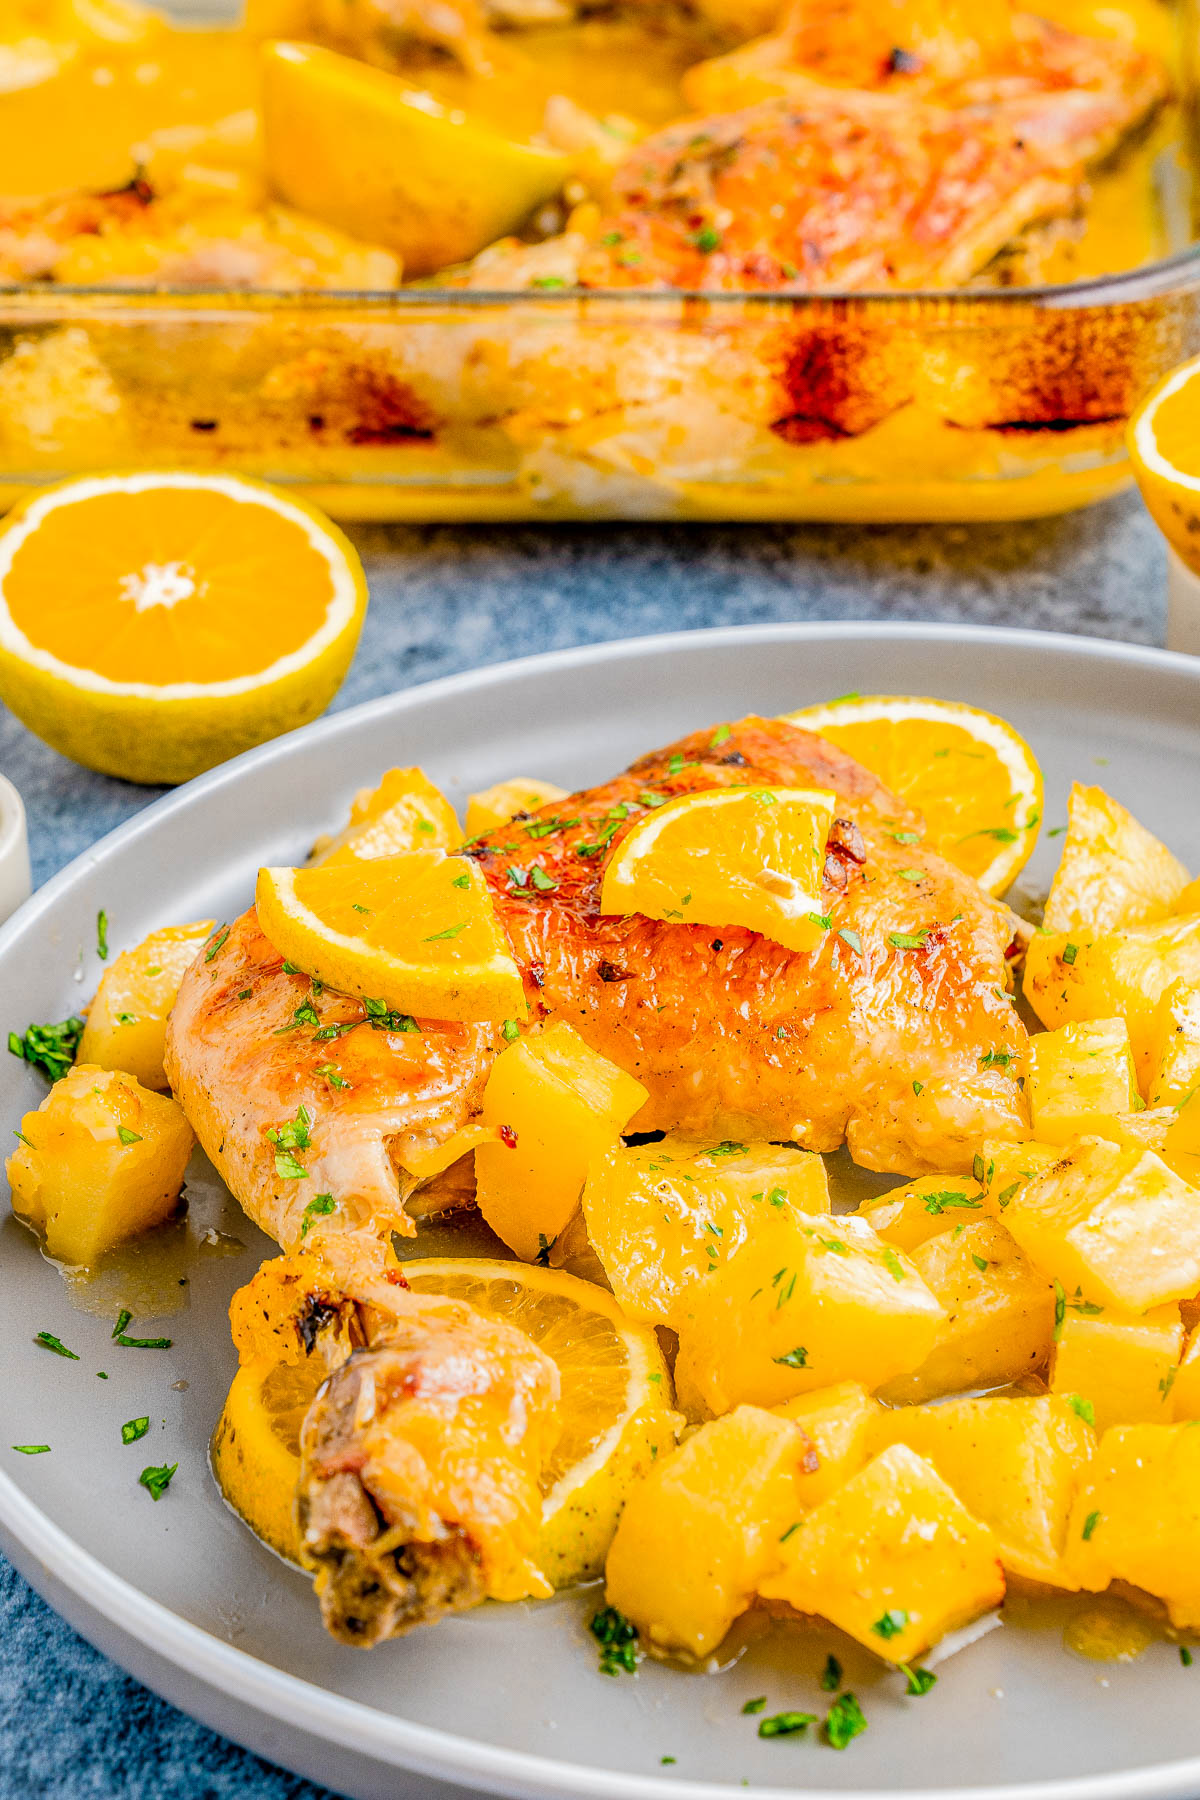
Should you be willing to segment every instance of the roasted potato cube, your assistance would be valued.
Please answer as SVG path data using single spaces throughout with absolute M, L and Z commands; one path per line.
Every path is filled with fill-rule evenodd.
M 405 851 L 440 848 L 449 851 L 456 849 L 463 837 L 454 809 L 419 767 L 405 767 L 388 770 L 375 789 L 363 788 L 354 796 L 347 825 L 336 835 L 318 840 L 310 859 L 313 866 L 339 865 L 394 855 Z
M 1171 1384 L 1169 1401 L 1171 1416 L 1174 1421 L 1200 1420 L 1200 1330 L 1193 1327 Z
M 496 830 L 520 814 L 536 812 L 543 807 L 568 798 L 568 792 L 551 782 L 532 778 L 516 777 L 481 792 L 471 794 L 468 799 L 465 824 L 468 840 Z
M 1196 877 L 1188 883 L 1178 896 L 1172 910 L 1177 915 L 1185 915 L 1191 913 L 1200 913 L 1200 877 Z
M 1183 1327 L 1177 1306 L 1161 1306 L 1140 1315 L 1096 1308 L 1077 1299 L 1064 1302 L 1051 1367 L 1050 1389 L 1057 1394 L 1077 1396 L 1090 1411 L 1097 1431 L 1102 1433 L 1114 1425 L 1148 1422 L 1169 1423 L 1172 1417 L 1170 1399 L 1183 1346 Z
M 981 1216 L 983 1209 L 983 1188 L 977 1181 L 961 1177 L 927 1176 L 895 1189 L 868 1205 L 860 1207 L 856 1216 L 863 1220 L 885 1241 L 904 1251 L 910 1251 L 947 1228 L 950 1223 Z
M 1200 986 L 1200 913 L 1096 935 L 1086 931 L 1034 934 L 1026 953 L 1023 990 L 1038 1017 L 1049 1030 L 1066 1024 L 1123 1016 L 1128 1024 L 1140 1089 L 1144 1094 L 1152 1074 L 1153 1017 L 1163 992 L 1177 980 Z
M 1055 1290 L 1045 1274 L 1034 1267 L 1001 1223 L 985 1218 L 947 1229 L 910 1253 L 913 1265 L 941 1306 L 945 1315 L 929 1354 L 919 1367 L 896 1378 L 882 1390 L 881 1397 L 892 1404 L 907 1404 L 944 1394 L 1019 1380 L 1045 1365 L 1053 1342 Z
M 1080 927 L 1102 932 L 1165 918 L 1174 910 L 1189 874 L 1164 845 L 1103 789 L 1074 783 L 1069 799 L 1068 829 L 1060 863 L 1046 903 L 1044 925 L 1051 931 L 1070 931 Z
M 938 1404 L 879 1410 L 872 1434 L 875 1449 L 902 1442 L 933 1465 L 973 1516 L 995 1532 L 1002 1561 L 1007 1573 L 1069 1589 L 1078 1585 L 1063 1559 L 1072 1504 L 1089 1470 L 1096 1434 L 1064 1397 L 1008 1397 L 958 1398 Z
M 1038 1269 L 1057 1280 L 1065 1291 L 1103 1307 L 1137 1313 L 1194 1295 L 1200 1287 L 1200 1211 L 1195 1192 L 1154 1153 L 1088 1137 L 1066 1150 L 1060 1161 L 1020 1188 L 1004 1212 L 1004 1223 Z
M 1153 1017 L 1148 1052 L 1150 1067 L 1147 1100 L 1150 1108 L 1175 1107 L 1200 1086 L 1200 986 L 1178 981 L 1163 992 Z
M 1068 1555 L 1082 1587 L 1098 1591 L 1117 1578 L 1145 1590 L 1165 1602 L 1172 1625 L 1183 1630 L 1200 1628 L 1200 1561 L 1195 1550 L 1200 1538 L 1200 1431 L 1192 1424 L 1136 1424 L 1112 1428 L 1101 1438 L 1089 1481 L 1077 1497 L 1070 1522 Z
M 79 1063 L 53 1087 L 37 1111 L 24 1115 L 18 1148 L 6 1163 L 15 1213 L 44 1234 L 47 1253 L 68 1265 L 93 1265 L 108 1249 L 165 1221 L 177 1204 L 194 1137 L 181 1108 L 172 1098 L 146 1089 L 128 1074 Z
M 815 1454 L 816 1468 L 806 1468 L 799 1481 L 799 1497 L 806 1508 L 819 1504 L 866 1464 L 874 1422 L 883 1410 L 858 1382 L 844 1382 L 798 1397 L 774 1409 L 778 1416 L 797 1424 L 808 1438 Z
M 88 1013 L 76 1060 L 111 1070 L 123 1070 L 149 1089 L 166 1089 L 168 1084 L 163 1065 L 166 1022 L 185 972 L 214 929 L 213 920 L 155 931 L 133 950 L 122 952 L 105 972 Z
M 675 1315 L 680 1341 L 677 1376 L 680 1401 L 686 1410 L 720 1415 L 742 1401 L 769 1407 L 840 1379 L 859 1381 L 870 1390 L 925 1361 L 943 1316 L 939 1304 L 903 1254 L 885 1244 L 859 1219 L 777 1212 L 721 1269 L 689 1290 Z
M 943 1637 L 1000 1603 L 1006 1590 L 995 1533 L 974 1518 L 930 1463 L 901 1443 L 884 1451 L 807 1516 L 782 1546 L 783 1568 L 760 1582 L 762 1596 L 785 1601 L 798 1611 L 823 1616 L 890 1663 L 906 1663 Z
M 1096 1134 L 1098 1120 L 1132 1111 L 1139 1102 L 1128 1028 L 1123 1018 L 1071 1024 L 1031 1038 L 1026 1092 L 1030 1101 L 1034 1137 L 1045 1144 L 1065 1144 L 1084 1135 Z
M 816 1459 L 800 1427 L 755 1407 L 740 1406 L 724 1417 L 702 1426 L 674 1452 L 659 1459 L 631 1489 L 606 1561 L 607 1601 L 629 1617 L 651 1644 L 703 1658 L 717 1648 L 736 1618 L 752 1603 L 759 1581 L 781 1561 L 781 1537 L 802 1513 L 798 1487 L 804 1469 Z
M 577 1209 L 590 1166 L 613 1149 L 626 1126 L 647 1100 L 646 1089 L 602 1056 L 592 1051 L 569 1025 L 559 1023 L 513 1042 L 495 1061 L 484 1091 L 481 1122 L 498 1133 L 496 1141 L 479 1145 L 475 1153 L 477 1203 L 489 1226 L 520 1256 L 529 1261 L 545 1255 Z
M 1193 1186 L 1200 1186 L 1200 1090 L 1189 1095 L 1177 1109 L 1167 1131 L 1163 1156 L 1172 1168 Z
M 675 1312 L 687 1290 L 728 1261 L 762 1220 L 781 1208 L 815 1214 L 829 1210 L 828 1180 L 821 1156 L 787 1146 L 719 1144 L 670 1134 L 660 1142 L 628 1147 L 618 1144 L 590 1169 L 582 1204 L 589 1236 L 621 1306 L 630 1316 L 652 1324 L 673 1325 Z
M 1022 1186 L 1033 1180 L 1042 1172 L 1059 1161 L 1062 1153 L 1060 1147 L 1029 1141 L 1017 1143 L 988 1139 L 975 1159 L 974 1175 L 984 1185 L 983 1202 L 985 1210 L 1000 1219 Z

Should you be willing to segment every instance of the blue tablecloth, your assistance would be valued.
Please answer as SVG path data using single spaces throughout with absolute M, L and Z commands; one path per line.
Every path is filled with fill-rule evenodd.
M 371 578 L 372 605 L 357 659 L 336 705 L 340 707 L 462 669 L 572 644 L 716 624 L 878 617 L 1014 624 L 1161 644 L 1164 630 L 1164 560 L 1161 541 L 1135 495 L 1065 519 L 1010 526 L 883 528 L 365 528 L 353 533 Z M 239 1750 L 158 1700 L 72 1633 L 0 1558 L 0 1795 L 19 1800 L 222 1800 L 235 1795 L 267 1800 L 322 1800 L 320 1790 Z M 156 796 L 155 792 L 88 774 L 43 747 L 0 706 L 0 768 L 22 791 L 28 811 L 35 880 L 40 881 Z

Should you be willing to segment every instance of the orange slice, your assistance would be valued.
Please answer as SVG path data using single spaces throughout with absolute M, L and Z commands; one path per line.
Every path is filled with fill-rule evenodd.
M 642 913 L 645 917 L 716 927 L 746 927 L 798 951 L 812 950 L 829 924 L 821 914 L 821 883 L 827 834 L 834 814 L 835 796 L 825 791 L 782 788 L 728 788 L 683 795 L 648 814 L 623 838 L 604 871 L 600 910 L 610 914 Z
M 825 737 L 850 754 L 926 820 L 926 839 L 942 856 L 973 877 L 990 893 L 1000 894 L 1009 887 L 1034 850 L 1042 814 L 1043 790 L 1040 768 L 1028 744 L 1003 719 L 963 703 L 904 696 L 853 696 L 783 715 L 790 722 Z
M 452 851 L 462 842 L 462 833 L 452 806 L 419 767 L 387 770 L 376 789 L 362 789 L 355 795 L 346 827 L 334 837 L 317 841 L 311 859 L 312 866 L 327 866 L 378 858 L 407 850 L 439 848 Z
M 1174 550 L 1193 572 L 1200 573 L 1200 356 L 1178 367 L 1154 388 L 1131 419 L 1128 431 L 1129 453 L 1146 505 Z
M 351 545 L 317 510 L 264 484 L 231 475 L 150 471 L 80 478 L 37 493 L 10 514 L 0 531 L 0 695 L 27 726 L 57 750 L 90 768 L 140 782 L 176 782 L 317 716 L 337 692 L 355 650 L 367 599 L 363 570 Z
M 339 992 L 382 1002 L 388 1010 L 438 1020 L 525 1019 L 527 1011 L 521 978 L 493 909 L 487 885 L 475 862 L 432 849 L 313 869 L 260 868 L 255 899 L 261 929 L 278 950 L 299 968 Z

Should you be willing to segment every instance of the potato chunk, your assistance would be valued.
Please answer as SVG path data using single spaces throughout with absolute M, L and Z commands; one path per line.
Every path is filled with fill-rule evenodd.
M 162 1223 L 176 1207 L 194 1137 L 181 1108 L 172 1098 L 148 1090 L 126 1073 L 78 1063 L 50 1092 L 37 1111 L 24 1115 L 20 1145 L 7 1164 L 15 1213 L 44 1234 L 47 1253 L 66 1264 L 91 1265 L 116 1244 Z
M 123 1070 L 149 1089 L 166 1089 L 168 1084 L 163 1065 L 166 1022 L 185 972 L 214 928 L 214 921 L 208 920 L 153 932 L 134 949 L 120 953 L 103 977 L 88 1013 L 76 1060 L 111 1070 Z
M 1185 1181 L 1194 1186 L 1200 1186 L 1200 1088 L 1187 1097 L 1177 1110 L 1168 1128 L 1163 1153 L 1164 1159 Z
M 1068 829 L 1060 863 L 1046 903 L 1044 923 L 1048 930 L 1065 931 L 1086 927 L 1098 932 L 1163 919 L 1174 910 L 1189 874 L 1168 849 L 1121 805 L 1099 787 L 1074 783 L 1069 799 Z
M 1151 1077 L 1154 1014 L 1163 993 L 1177 980 L 1200 986 L 1200 913 L 1096 935 L 1088 931 L 1035 934 L 1026 952 L 1023 991 L 1043 1025 L 1052 1030 L 1065 1024 L 1123 1016 L 1128 1024 L 1140 1089 L 1144 1092 Z
M 923 1177 L 889 1192 L 869 1205 L 860 1207 L 856 1216 L 865 1221 L 884 1241 L 909 1252 L 946 1229 L 952 1222 L 969 1221 L 982 1215 L 983 1191 L 981 1184 L 968 1178 L 940 1176 Z
M 313 847 L 311 866 L 341 865 L 422 849 L 456 850 L 463 838 L 454 809 L 419 767 L 402 767 L 388 770 L 374 789 L 363 788 L 355 795 L 346 826 L 335 836 L 322 838 Z
M 1066 1303 L 1051 1366 L 1051 1388 L 1054 1393 L 1079 1396 L 1092 1410 L 1096 1429 L 1102 1433 L 1114 1425 L 1146 1422 L 1167 1424 L 1173 1418 L 1170 1399 L 1183 1344 L 1183 1328 L 1177 1306 L 1162 1306 L 1140 1315 L 1082 1306 L 1078 1301 Z
M 944 1394 L 1019 1380 L 1046 1365 L 1054 1330 L 1055 1294 L 1049 1278 L 1032 1264 L 1003 1225 L 987 1218 L 945 1230 L 912 1252 L 912 1263 L 945 1314 L 930 1352 L 920 1366 L 887 1384 L 880 1396 L 891 1404 L 909 1404 Z
M 763 1220 L 782 1208 L 816 1214 L 829 1210 L 828 1183 L 823 1159 L 814 1153 L 768 1144 L 741 1145 L 669 1135 L 658 1143 L 626 1147 L 619 1144 L 591 1168 L 582 1202 L 588 1234 L 622 1308 L 632 1317 L 654 1324 L 674 1325 L 676 1309 L 689 1288 L 727 1262 Z
M 1036 1581 L 1073 1589 L 1078 1585 L 1063 1562 L 1070 1512 L 1080 1485 L 1086 1480 L 1095 1446 L 1095 1433 L 1064 1397 L 1025 1396 L 952 1399 L 940 1404 L 880 1410 L 872 1435 L 875 1448 L 902 1442 L 934 1466 L 972 1515 L 995 1532 L 1005 1571 Z
M 1065 1291 L 1100 1306 L 1137 1313 L 1194 1295 L 1200 1287 L 1200 1209 L 1195 1192 L 1155 1154 L 1089 1137 L 1068 1149 L 1060 1161 L 1020 1188 L 1003 1213 L 1005 1224 L 1039 1270 L 1056 1279 Z
M 479 1145 L 475 1154 L 478 1205 L 490 1227 L 520 1256 L 529 1261 L 546 1254 L 577 1209 L 590 1166 L 613 1150 L 626 1126 L 647 1100 L 646 1089 L 602 1056 L 592 1051 L 569 1025 L 559 1023 L 513 1042 L 495 1061 L 483 1095 L 482 1123 L 499 1133 L 497 1141 Z
M 1172 1624 L 1179 1629 L 1200 1629 L 1200 1562 L 1195 1549 L 1200 1540 L 1200 1430 L 1191 1424 L 1137 1424 L 1113 1428 L 1101 1438 L 1090 1481 L 1076 1499 L 1069 1528 L 1069 1555 L 1082 1587 L 1101 1590 L 1113 1579 L 1125 1580 L 1164 1601 Z
M 1179 980 L 1163 992 L 1152 1019 L 1148 1049 L 1150 1069 L 1147 1097 L 1149 1107 L 1176 1107 L 1190 1094 L 1200 1088 L 1200 986 Z
M 885 1451 L 807 1516 L 783 1546 L 783 1568 L 759 1583 L 762 1596 L 786 1601 L 798 1611 L 823 1616 L 890 1663 L 904 1663 L 1002 1601 L 1005 1586 L 995 1534 L 974 1518 L 930 1463 L 901 1443 Z
M 994 1217 L 1002 1219 L 1006 1210 L 1022 1187 L 1061 1159 L 1061 1147 L 1029 1141 L 1017 1143 L 998 1140 L 986 1140 L 975 1160 L 974 1174 L 984 1187 L 983 1202 L 985 1210 Z
M 1169 1402 L 1171 1418 L 1176 1421 L 1200 1420 L 1200 1329 L 1193 1328 L 1171 1384 Z
M 741 1401 L 769 1407 L 842 1378 L 859 1381 L 869 1389 L 921 1364 L 931 1348 L 942 1316 L 941 1307 L 908 1260 L 856 1218 L 777 1213 L 711 1278 L 691 1289 L 676 1314 L 680 1345 L 676 1373 L 681 1403 L 687 1410 L 721 1415 Z
M 1173 910 L 1176 915 L 1185 915 L 1191 913 L 1200 913 L 1200 876 L 1192 879 L 1177 897 Z
M 815 1461 L 809 1441 L 798 1426 L 752 1406 L 740 1406 L 724 1417 L 703 1426 L 672 1453 L 659 1459 L 631 1490 L 607 1558 L 607 1600 L 634 1621 L 642 1635 L 659 1647 L 703 1657 L 715 1650 L 735 1620 L 752 1602 L 759 1582 L 781 1561 L 781 1537 L 802 1512 L 797 1485 L 806 1466 Z
M 779 1417 L 790 1420 L 804 1431 L 815 1454 L 816 1468 L 806 1468 L 799 1482 L 799 1497 L 806 1509 L 819 1504 L 865 1465 L 869 1455 L 872 1429 L 882 1409 L 859 1383 L 844 1382 L 797 1397 L 773 1409 Z
M 1097 1131 L 1097 1123 L 1112 1115 L 1131 1112 L 1139 1102 L 1128 1028 L 1123 1018 L 1070 1024 L 1030 1039 L 1027 1087 L 1035 1139 L 1046 1144 L 1062 1144 Z
M 471 839 L 500 828 L 521 813 L 533 813 L 543 807 L 568 798 L 568 791 L 551 782 L 534 778 L 516 777 L 469 796 L 466 811 L 466 835 Z

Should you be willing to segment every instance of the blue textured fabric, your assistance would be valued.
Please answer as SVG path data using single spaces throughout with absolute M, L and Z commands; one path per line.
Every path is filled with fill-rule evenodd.
M 1135 495 L 1064 519 L 1006 526 L 869 528 L 767 527 L 364 528 L 353 533 L 371 577 L 372 605 L 355 665 L 336 703 L 340 707 L 465 668 L 583 642 L 712 625 L 800 619 L 895 618 L 1014 624 L 1161 644 L 1164 630 L 1164 560 L 1161 540 Z M 0 1559 L 0 1796 L 46 1800 L 322 1800 L 322 1791 L 238 1749 L 158 1700 L 78 1637 Z M 35 880 L 41 881 L 156 795 L 78 769 L 37 742 L 0 706 L 0 769 L 18 785 L 28 808 Z

